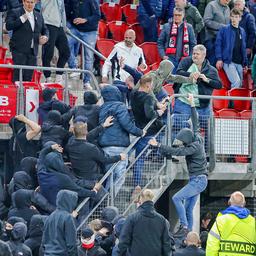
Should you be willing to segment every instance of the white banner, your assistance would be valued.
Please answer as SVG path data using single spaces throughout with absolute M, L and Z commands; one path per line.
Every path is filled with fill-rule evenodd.
M 26 89 L 26 117 L 35 122 L 38 123 L 38 115 L 37 111 L 39 104 L 39 90 L 30 89 Z

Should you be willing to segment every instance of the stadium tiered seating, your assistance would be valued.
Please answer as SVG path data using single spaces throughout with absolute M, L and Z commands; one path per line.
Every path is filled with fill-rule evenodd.
M 125 5 L 121 7 L 122 11 L 123 14 L 128 25 L 129 24 L 133 24 L 138 22 L 137 17 L 137 5 L 132 4 L 129 4 Z
M 98 26 L 98 34 L 99 38 L 107 38 L 108 34 L 108 27 L 107 23 L 103 20 L 100 20 Z
M 154 42 L 146 42 L 140 45 L 140 46 L 143 50 L 146 61 L 146 62 L 149 66 L 154 65 L 156 65 L 156 63 L 160 63 L 161 59 L 161 58 L 158 51 L 157 44 Z
M 122 17 L 122 13 L 121 6 L 119 4 L 111 3 L 103 3 L 100 7 L 101 13 L 102 13 L 104 17 L 107 22 L 114 21 L 121 21 Z
M 98 39 L 96 43 L 96 46 L 98 50 L 101 54 L 107 58 L 110 53 L 114 47 L 115 43 L 113 40 L 109 39 Z M 102 60 L 100 60 L 101 65 L 103 65 L 104 61 Z
M 232 88 L 228 93 L 229 97 L 230 96 L 250 97 L 250 91 L 248 89 L 242 88 Z M 238 100 L 234 100 L 233 102 L 234 106 L 234 109 L 238 111 L 249 110 L 251 105 L 249 100 L 247 101 Z
M 128 28 L 128 26 L 125 22 L 119 21 L 113 21 L 108 23 L 109 31 L 110 31 L 112 35 L 112 39 L 117 42 L 123 41 L 124 40 L 124 36 L 125 32 Z
M 229 81 L 227 76 L 224 70 L 225 69 L 222 69 L 218 70 L 218 73 L 220 78 L 222 82 L 223 87 L 227 89 L 230 89 L 231 84 L 230 81 Z
M 218 116 L 219 118 L 232 119 L 240 118 L 239 117 L 239 112 L 234 109 L 222 109 L 218 111 L 217 110 Z

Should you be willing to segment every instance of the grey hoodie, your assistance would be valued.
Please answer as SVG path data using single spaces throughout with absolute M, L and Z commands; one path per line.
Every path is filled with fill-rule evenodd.
M 77 193 L 67 190 L 60 190 L 57 195 L 56 204 L 57 208 L 48 218 L 45 224 L 45 228 L 42 241 L 43 248 L 44 252 L 44 256 L 73 256 L 77 255 L 76 238 L 76 229 L 74 220 L 71 214 L 77 205 L 78 197 Z

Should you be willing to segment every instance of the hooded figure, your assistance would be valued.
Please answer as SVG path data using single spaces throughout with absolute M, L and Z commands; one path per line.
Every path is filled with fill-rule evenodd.
M 26 157 L 22 159 L 20 165 L 20 170 L 25 172 L 30 176 L 32 180 L 33 188 L 39 187 L 38 186 L 37 176 L 36 167 L 37 161 L 38 159 L 34 157 Z
M 114 206 L 107 206 L 109 207 L 105 207 L 102 211 L 101 216 L 101 220 L 109 222 L 112 222 L 116 217 L 117 215 L 118 217 L 119 212 L 118 208 Z
M 43 123 L 42 128 L 41 138 L 42 144 L 43 146 L 46 142 L 50 141 L 54 141 L 58 144 L 63 146 L 67 141 L 71 134 L 66 130 L 64 128 L 62 125 L 62 120 L 60 112 L 56 110 L 51 110 L 47 115 L 47 120 Z
M 31 197 L 31 193 L 32 191 L 24 189 L 19 189 L 19 190 L 12 194 L 12 200 L 14 208 L 11 209 L 8 214 L 8 218 L 14 216 L 20 217 L 24 219 L 27 222 L 28 226 L 33 215 L 38 214 L 40 213 L 35 209 L 32 209 L 31 206 L 32 206 Z
M 33 215 L 33 218 L 32 216 L 30 224 L 29 228 L 28 237 L 25 241 L 24 244 L 28 246 L 31 249 L 33 256 L 39 256 L 39 251 L 41 244 L 44 227 L 44 224 L 47 218 L 47 216 L 39 215 Z
M 119 147 L 127 147 L 130 145 L 130 141 L 129 134 L 136 136 L 142 136 L 143 131 L 137 127 L 131 118 L 126 105 L 122 101 L 122 96 L 120 91 L 116 87 L 111 85 L 107 85 L 102 89 L 101 94 L 104 100 L 104 104 L 101 106 L 100 111 L 99 119 L 100 123 L 104 122 L 108 116 L 114 116 L 113 125 L 104 130 L 101 134 L 99 138 L 99 143 L 101 147 L 108 147 L 112 146 Z
M 89 228 L 85 228 L 82 230 L 81 237 L 81 244 L 78 248 L 78 256 L 105 256 L 107 255 L 105 251 L 98 245 L 95 242 L 95 235 L 93 231 Z
M 50 215 L 46 221 L 45 225 L 45 229 L 43 235 L 42 243 L 44 254 L 44 256 L 51 256 L 56 255 L 62 256 L 77 255 L 76 238 L 76 228 L 74 220 L 71 214 L 77 205 L 78 201 L 78 197 L 77 193 L 72 191 L 66 190 L 62 190 L 58 192 L 56 201 L 57 209 Z
M 2 235 L 1 239 L 4 241 L 6 241 L 10 240 L 11 236 L 11 234 L 14 224 L 18 222 L 24 222 L 22 223 L 26 224 L 26 221 L 22 218 L 14 216 L 15 217 L 12 217 L 8 218 L 5 224 L 5 231 Z
M 66 189 L 77 192 L 79 197 L 83 198 L 88 197 L 93 197 L 97 194 L 95 192 L 82 187 L 76 184 L 74 180 L 66 172 L 66 167 L 63 160 L 61 153 L 57 152 L 58 151 L 53 151 L 51 146 L 56 143 L 50 141 L 45 144 L 45 146 L 40 153 L 38 164 L 38 176 L 41 192 L 44 197 L 53 205 L 56 205 L 56 200 L 57 194 L 61 189 Z
M 0 239 L 0 256 L 12 256 L 12 254 L 10 248 L 8 244 L 1 240 Z M 2 238 L 4 230 L 4 225 L 2 221 L 0 219 L 0 236 L 2 240 Z
M 21 222 L 17 222 L 14 226 L 11 235 L 11 239 L 12 240 L 8 241 L 8 246 L 9 244 L 12 254 L 15 255 L 32 256 L 32 253 L 29 247 L 28 247 L 24 244 L 23 243 L 25 239 L 27 232 L 27 225 Z
M 27 134 L 25 123 L 22 122 L 18 120 L 15 117 L 10 120 L 9 125 L 11 128 L 13 133 L 11 138 L 9 142 L 9 153 L 13 161 L 14 168 L 13 169 L 14 171 L 18 170 L 21 160 L 25 157 L 31 156 L 32 157 L 36 157 L 39 149 L 38 146 L 38 142 L 33 140 L 27 140 L 26 134 Z

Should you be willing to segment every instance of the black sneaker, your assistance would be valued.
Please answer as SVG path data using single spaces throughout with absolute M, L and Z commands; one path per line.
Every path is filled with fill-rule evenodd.
M 188 228 L 185 227 L 181 225 L 180 226 L 176 233 L 173 234 L 174 238 L 180 238 L 185 239 L 187 235 L 189 232 Z

